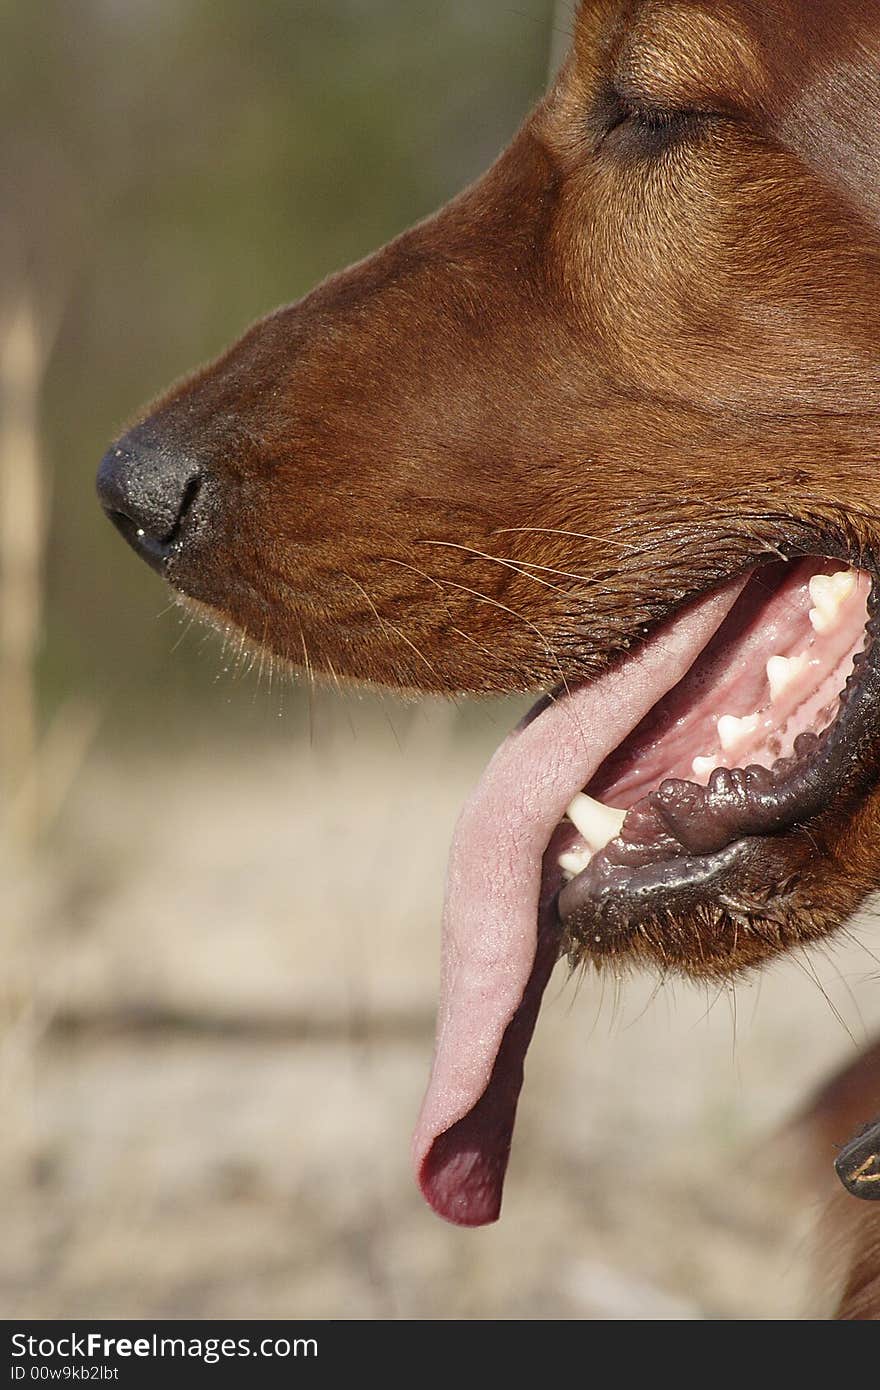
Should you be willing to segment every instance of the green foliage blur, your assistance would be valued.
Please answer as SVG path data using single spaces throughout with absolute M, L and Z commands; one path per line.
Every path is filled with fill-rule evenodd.
M 128 552 L 98 511 L 92 486 L 96 465 L 109 440 L 154 395 L 221 349 L 262 312 L 297 298 L 328 273 L 366 253 L 444 201 L 494 159 L 546 83 L 554 0 L 51 0 L 0 0 L 0 308 L 26 283 L 55 339 L 42 390 L 41 446 L 52 496 L 40 689 L 47 708 L 80 691 L 128 710 L 176 695 L 211 702 L 218 661 L 200 656 L 198 640 L 178 641 L 179 625 L 160 582 Z

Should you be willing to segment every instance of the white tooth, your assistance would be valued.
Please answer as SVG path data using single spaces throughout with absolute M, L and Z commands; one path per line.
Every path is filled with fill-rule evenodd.
M 566 881 L 570 881 L 588 867 L 592 857 L 590 851 L 572 851 L 561 855 L 558 862 Z
M 817 574 L 810 579 L 808 587 L 811 599 L 814 603 L 818 603 L 827 596 L 830 591 L 831 581 L 831 576 L 821 574 Z
M 771 657 L 767 662 L 766 671 L 770 689 L 771 701 L 778 701 L 802 673 L 806 667 L 808 659 L 807 654 L 803 654 L 797 657 L 789 658 L 778 656 Z
M 835 591 L 841 599 L 847 598 L 855 590 L 858 580 L 858 575 L 856 571 L 850 569 L 837 572 L 830 578 Z
M 572 821 L 592 852 L 597 854 L 621 831 L 627 812 L 608 807 L 584 794 L 578 794 L 573 800 L 567 811 L 568 818 Z
M 830 631 L 836 625 L 841 608 L 854 591 L 857 583 L 857 574 L 851 570 L 837 572 L 833 575 L 814 575 L 809 584 L 809 593 L 814 606 L 809 613 L 810 622 L 816 632 L 821 635 Z
M 718 719 L 717 728 L 719 738 L 722 748 L 726 751 L 732 750 L 745 738 L 752 734 L 757 730 L 759 723 L 758 714 L 739 718 L 728 715 L 723 716 Z
M 704 779 L 709 777 L 712 772 L 719 764 L 719 759 L 710 757 L 695 757 L 692 763 L 692 773 L 699 779 Z

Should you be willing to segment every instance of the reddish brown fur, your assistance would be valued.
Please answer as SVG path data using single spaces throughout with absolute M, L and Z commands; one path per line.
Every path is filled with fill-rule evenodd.
M 201 460 L 211 512 L 209 542 L 190 545 L 170 576 L 187 594 L 292 663 L 320 672 L 417 691 L 496 692 L 548 686 L 597 672 L 686 597 L 781 549 L 880 558 L 880 42 L 880 12 L 858 0 L 588 0 L 578 9 L 575 48 L 558 81 L 487 176 L 433 218 L 252 329 L 231 351 L 154 406 L 152 423 L 165 439 Z M 648 923 L 636 947 L 649 959 L 695 973 L 731 973 L 838 927 L 880 879 L 880 793 L 872 788 L 859 805 L 838 803 L 806 832 L 783 837 L 776 892 L 746 876 L 740 901 L 686 921 Z
M 840 1240 L 848 1244 L 848 1267 L 836 1316 L 838 1320 L 880 1320 L 880 1208 L 874 1205 L 866 1209 L 859 1207 L 844 1195 L 836 1199 L 839 1205 Z

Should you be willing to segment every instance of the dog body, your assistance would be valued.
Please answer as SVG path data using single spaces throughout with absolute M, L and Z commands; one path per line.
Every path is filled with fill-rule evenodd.
M 880 13 L 850 0 L 585 0 L 577 9 L 573 48 L 552 88 L 487 175 L 431 219 L 252 328 L 225 356 L 176 387 L 107 453 L 98 482 L 103 504 L 127 540 L 204 614 L 308 672 L 434 694 L 548 691 L 551 697 L 505 745 L 461 818 L 450 870 L 438 1056 L 414 1150 L 420 1181 L 433 1206 L 470 1225 L 496 1216 L 525 1054 L 546 980 L 561 948 L 600 967 L 638 962 L 699 977 L 723 978 L 837 930 L 880 882 L 880 661 L 874 658 L 874 597 L 880 558 Z M 822 667 L 797 709 L 815 708 L 798 736 L 790 710 L 744 769 L 735 744 L 770 707 L 766 693 L 726 714 L 756 659 L 776 692 L 798 671 Z M 676 730 L 693 729 L 700 725 L 730 737 L 707 758 L 679 761 Z M 612 816 L 613 835 L 591 844 L 596 813 L 570 797 L 584 789 Z M 831 652 L 837 617 L 861 601 L 851 633 Z M 785 626 L 808 591 L 812 629 Z M 578 863 L 570 883 L 556 865 Z

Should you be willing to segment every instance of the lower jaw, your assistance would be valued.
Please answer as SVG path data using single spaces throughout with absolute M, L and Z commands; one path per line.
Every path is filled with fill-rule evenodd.
M 667 779 L 629 808 L 621 833 L 592 858 L 587 868 L 558 892 L 558 908 L 564 947 L 573 963 L 650 960 L 653 964 L 698 978 L 726 976 L 825 935 L 838 924 L 803 889 L 814 877 L 828 837 L 856 808 L 872 785 L 878 750 L 877 711 L 880 707 L 880 620 L 877 578 L 872 575 L 864 651 L 857 657 L 834 722 L 820 734 L 801 735 L 791 756 L 771 767 L 751 766 L 713 773 L 707 788 L 679 778 Z M 555 874 L 559 848 L 571 839 L 561 827 L 548 853 L 546 873 Z
M 805 898 L 816 867 L 815 840 L 795 831 L 790 836 L 744 838 L 717 854 L 678 862 L 666 880 L 607 887 L 572 910 L 562 923 L 562 950 L 574 967 L 590 961 L 597 967 L 623 968 L 641 966 L 698 980 L 725 980 L 830 935 L 840 924 L 840 916 Z

